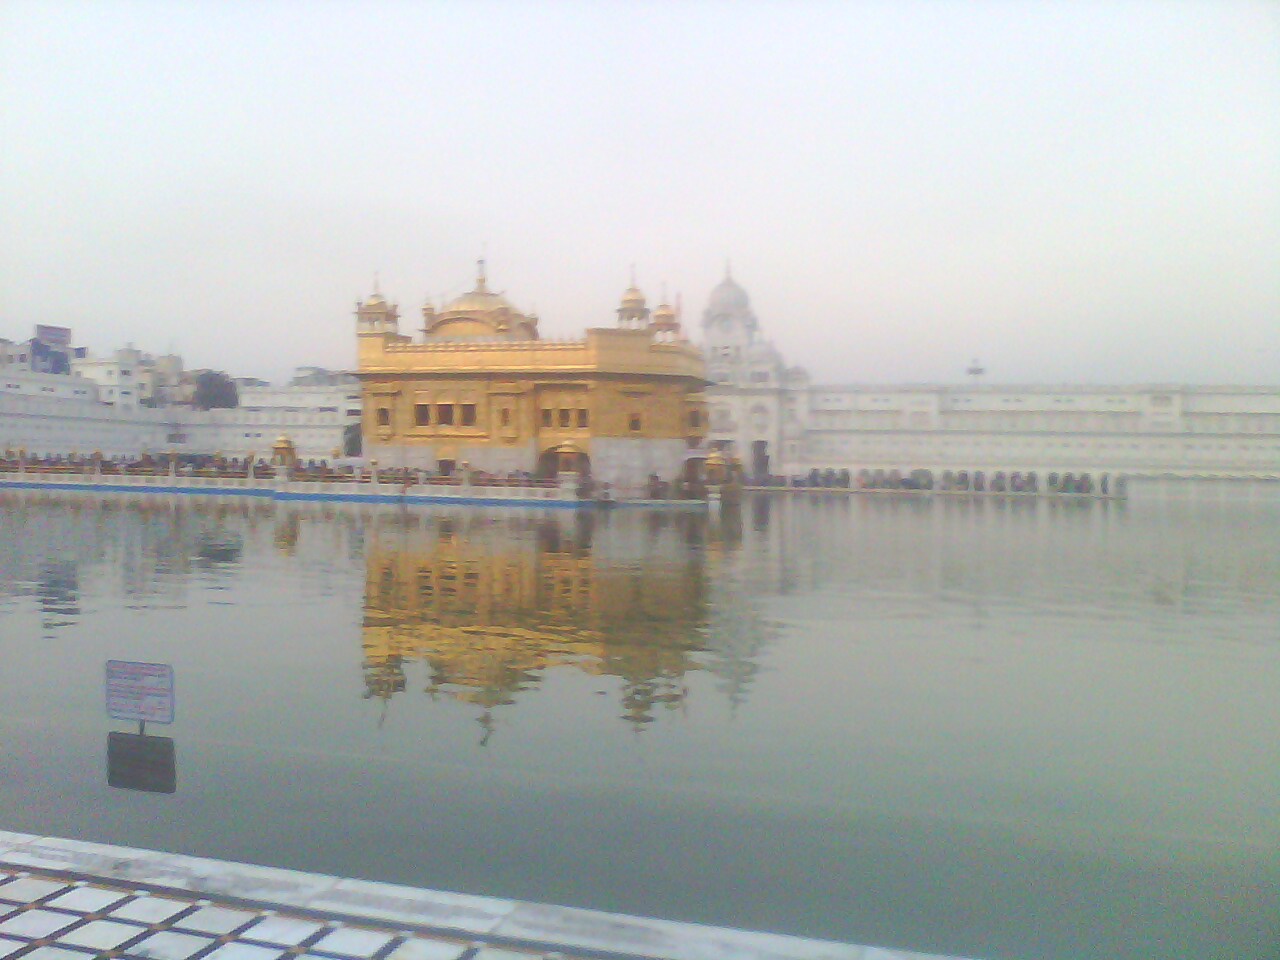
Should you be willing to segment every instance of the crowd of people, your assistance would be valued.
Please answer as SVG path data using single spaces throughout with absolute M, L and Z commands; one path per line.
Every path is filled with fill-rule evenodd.
M 750 485 L 760 487 L 822 488 L 873 490 L 913 490 L 987 493 L 1068 493 L 1124 496 L 1126 483 L 1125 478 L 1103 473 L 1096 477 L 1088 472 L 1050 472 L 1042 476 L 1035 471 L 1019 471 L 947 470 L 936 476 L 931 470 L 863 469 L 854 473 L 847 469 L 814 469 L 807 474 L 789 477 L 765 476 L 754 478 Z

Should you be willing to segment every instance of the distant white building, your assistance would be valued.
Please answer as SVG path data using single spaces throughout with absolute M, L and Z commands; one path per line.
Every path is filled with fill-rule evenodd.
M 361 411 L 361 394 L 359 382 L 351 375 L 329 373 L 330 382 L 317 382 L 309 377 L 296 377 L 286 386 L 269 385 L 248 387 L 239 390 L 239 408 L 252 412 L 274 410 L 290 413 L 338 413 L 358 419 Z
M 26 369 L 0 367 L 0 393 L 49 399 L 79 400 L 89 402 L 99 402 L 99 389 L 96 383 L 78 376 L 32 372 Z
M 777 350 L 763 337 L 745 291 L 729 275 L 712 292 L 703 320 L 708 376 L 715 384 L 707 390 L 711 440 L 734 450 L 750 476 L 807 474 L 810 470 L 956 470 L 1120 473 L 1195 476 L 1280 476 L 1280 386 L 1086 385 L 814 385 L 803 370 L 786 366 Z
M 168 427 L 161 411 L 138 407 L 121 408 L 100 402 L 95 395 L 81 396 L 7 389 L 0 391 L 0 449 L 23 450 L 35 456 L 100 452 L 108 456 L 135 456 L 143 452 L 165 450 Z M 77 377 L 30 374 L 63 380 L 61 385 L 43 384 L 51 391 L 97 391 L 97 385 Z M 7 377 L 2 383 L 16 382 Z
M 359 382 L 349 375 L 323 371 L 324 377 L 316 378 L 317 368 L 300 368 L 299 373 L 288 386 L 252 386 L 239 389 L 239 407 L 231 409 L 207 411 L 203 419 L 205 435 L 201 442 L 227 454 L 246 445 L 264 456 L 279 435 L 288 435 L 302 459 L 332 459 L 335 450 L 343 450 L 345 432 L 350 425 L 360 423 L 362 411 Z
M 72 347 L 72 331 L 65 327 L 36 324 L 34 336 L 24 341 L 14 341 L 0 337 L 0 372 L 21 372 L 59 374 L 70 374 L 72 360 L 85 354 L 84 348 Z
M 143 406 L 162 406 L 177 399 L 175 393 L 182 379 L 182 362 L 180 357 L 171 355 L 153 356 L 130 346 L 114 351 L 111 356 L 99 358 L 87 355 L 71 360 L 72 373 L 99 384 L 99 401 L 124 407 Z
M 178 405 L 162 405 L 154 399 L 182 376 L 179 358 L 152 358 L 128 347 L 109 358 L 86 360 L 80 369 L 94 376 L 43 374 L 0 366 L 0 450 L 24 450 L 35 456 L 99 452 L 110 457 L 131 457 L 169 451 L 197 454 L 220 453 L 228 457 L 267 456 L 277 436 L 288 435 L 302 459 L 327 459 L 343 448 L 346 428 L 360 422 L 359 385 L 352 379 L 326 372 L 328 382 L 314 382 L 305 376 L 300 386 L 242 388 L 238 408 L 201 411 Z

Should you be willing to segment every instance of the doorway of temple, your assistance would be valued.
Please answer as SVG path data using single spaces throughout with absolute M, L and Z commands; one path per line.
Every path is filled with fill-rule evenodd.
M 571 444 L 562 443 L 543 452 L 538 461 L 536 475 L 538 479 L 552 479 L 564 472 L 573 472 L 585 477 L 590 474 L 590 460 L 586 453 Z

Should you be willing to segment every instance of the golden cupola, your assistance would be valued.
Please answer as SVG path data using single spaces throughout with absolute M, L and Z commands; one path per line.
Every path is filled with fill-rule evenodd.
M 664 295 L 664 300 L 653 312 L 650 326 L 661 339 L 677 339 L 681 329 L 677 311 L 666 301 Z
M 399 316 L 397 306 L 386 301 L 379 291 L 377 280 L 375 279 L 373 293 L 365 300 L 356 302 L 357 328 L 362 333 L 389 334 L 397 334 Z
M 619 326 L 630 328 L 641 328 L 647 325 L 650 312 L 646 306 L 645 297 L 637 285 L 633 266 L 630 286 L 624 291 L 620 305 L 617 310 Z
M 504 296 L 488 289 L 485 264 L 482 259 L 478 264 L 478 273 L 475 288 L 447 303 L 437 312 L 429 305 L 423 309 L 424 321 L 423 333 L 425 340 L 539 340 L 536 315 L 520 313 Z

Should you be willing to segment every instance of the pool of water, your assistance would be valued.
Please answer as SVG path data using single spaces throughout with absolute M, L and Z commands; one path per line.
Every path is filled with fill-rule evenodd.
M 1188 497 L 1136 493 L 1128 503 L 763 495 L 718 519 L 668 512 L 521 514 L 508 510 L 291 505 L 222 498 L 0 492 L 0 829 L 54 834 L 455 890 L 989 958 L 1280 957 L 1280 500 L 1271 489 L 1229 485 Z M 174 741 L 176 792 L 158 793 L 108 786 L 107 735 L 137 729 L 105 714 L 104 671 L 108 659 L 172 665 L 176 682 L 175 722 L 145 731 Z

